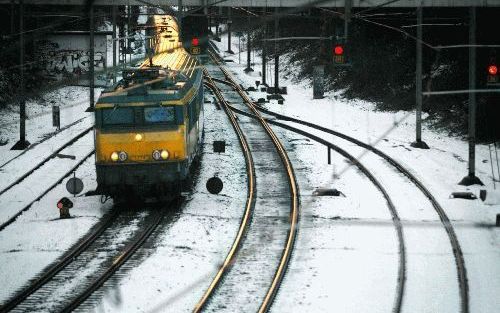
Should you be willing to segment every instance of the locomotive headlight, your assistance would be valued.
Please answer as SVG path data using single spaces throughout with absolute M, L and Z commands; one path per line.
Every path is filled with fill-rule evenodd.
M 153 159 L 156 160 L 160 160 L 161 156 L 161 152 L 158 150 L 154 150 L 152 154 Z
M 138 133 L 135 135 L 135 140 L 137 141 L 141 141 L 143 138 L 142 134 Z
M 127 160 L 128 156 L 126 152 L 122 151 L 118 153 L 119 160 L 122 161 L 122 162 Z
M 168 159 L 169 155 L 169 152 L 166 150 L 162 150 L 161 153 L 161 158 L 165 160 Z
M 119 157 L 118 153 L 116 152 L 112 152 L 111 156 L 110 157 L 113 162 L 114 162 L 118 161 Z

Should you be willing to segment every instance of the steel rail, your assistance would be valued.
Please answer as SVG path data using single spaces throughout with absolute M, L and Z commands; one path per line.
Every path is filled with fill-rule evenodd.
M 11 217 L 5 222 L 0 225 L 0 232 L 4 229 L 18 218 L 22 214 L 30 208 L 34 203 L 38 201 L 59 184 L 79 167 L 91 156 L 95 153 L 94 149 L 86 155 L 74 166 L 69 170 L 59 179 L 54 183 L 47 188 L 44 192 L 36 198 Z
M 448 236 L 452 248 L 456 266 L 458 279 L 461 304 L 461 313 L 469 313 L 469 291 L 466 267 L 462 250 L 458 238 L 450 221 L 446 213 L 437 200 L 432 194 L 418 178 L 401 164 L 393 158 L 375 147 L 340 132 L 330 129 L 308 122 L 300 120 L 265 109 L 257 106 L 258 110 L 282 120 L 298 123 L 327 133 L 343 139 L 366 149 L 374 153 L 382 158 L 404 175 L 428 198 L 438 215 L 443 226 Z
M 255 107 L 254 103 L 246 94 L 241 87 L 236 84 L 232 76 L 220 63 L 213 52 L 209 50 L 209 53 L 229 81 L 233 82 L 234 86 L 237 86 L 236 90 L 247 106 L 256 116 L 259 121 L 266 131 L 276 148 L 279 154 L 288 176 L 290 190 L 291 194 L 290 225 L 286 242 L 279 264 L 270 286 L 258 311 L 260 313 L 267 312 L 271 306 L 287 268 L 290 260 L 297 233 L 297 228 L 299 212 L 298 188 L 292 165 L 283 146 L 269 125 Z
M 319 143 L 332 149 L 354 164 L 376 187 L 382 194 L 387 204 L 398 238 L 399 262 L 397 282 L 396 293 L 394 304 L 392 312 L 397 313 L 401 312 L 402 305 L 406 282 L 406 266 L 407 262 L 406 249 L 404 239 L 404 235 L 402 223 L 399 216 L 396 208 L 386 189 L 366 167 L 359 161 L 360 160 L 347 152 L 347 151 L 332 143 L 319 137 L 305 131 L 292 126 L 268 119 L 265 119 L 268 123 L 293 132 L 309 138 Z M 256 116 L 231 106 L 230 109 L 239 114 L 247 116 L 247 117 L 256 118 Z
M 244 214 L 241 221 L 236 237 L 224 261 L 207 289 L 192 311 L 195 312 L 200 312 L 206 305 L 221 281 L 227 271 L 231 266 L 240 247 L 249 225 L 255 204 L 255 190 L 256 186 L 255 171 L 255 167 L 248 143 L 233 113 L 229 110 L 227 101 L 225 100 L 220 91 L 215 85 L 212 78 L 206 69 L 204 69 L 204 74 L 207 81 L 205 85 L 212 90 L 229 119 L 233 128 L 236 133 L 245 158 L 246 169 L 248 178 L 247 183 L 247 197 Z
M 72 312 L 77 308 L 97 290 L 140 248 L 152 234 L 159 225 L 165 216 L 170 210 L 170 208 L 163 208 L 156 211 L 153 220 L 139 236 L 132 243 L 128 245 L 122 253 L 116 257 L 109 268 L 100 276 L 96 279 L 82 292 L 72 301 L 61 310 L 61 312 L 66 313 Z M 178 200 L 173 201 L 170 206 L 178 205 Z
M 72 127 L 77 124 L 81 123 L 84 120 L 88 118 L 89 117 L 83 117 L 61 128 L 57 131 L 51 136 L 44 137 L 43 139 L 38 141 L 35 143 L 31 144 L 30 148 L 36 145 L 39 145 L 44 142 L 60 134 L 64 131 Z M 22 152 L 17 155 L 6 161 L 1 165 L 0 164 L 0 169 L 1 169 L 7 165 L 23 155 L 32 149 L 29 148 L 22 151 Z M 38 115 L 39 116 L 43 114 Z
M 117 215 L 117 210 L 113 210 L 113 213 L 108 215 L 104 222 L 102 222 L 98 228 L 78 243 L 53 266 L 46 270 L 42 276 L 37 279 L 27 287 L 13 297 L 0 307 L 0 312 L 5 313 L 13 309 L 38 290 L 60 272 L 76 258 L 80 255 L 93 243 L 97 240 L 112 223 L 115 219 Z
M 40 162 L 20 177 L 6 187 L 0 191 L 0 196 L 17 184 L 18 184 L 23 180 L 30 175 L 35 171 L 41 167 L 51 159 L 53 158 L 59 153 L 66 148 L 74 143 L 88 133 L 93 129 L 93 125 L 92 127 L 87 128 L 55 151 Z

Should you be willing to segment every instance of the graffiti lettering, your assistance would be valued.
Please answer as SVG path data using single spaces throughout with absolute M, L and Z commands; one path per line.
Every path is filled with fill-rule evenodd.
M 88 51 L 64 50 L 59 50 L 61 51 L 54 52 L 47 58 L 45 70 L 50 74 L 80 74 L 89 70 L 89 61 L 90 59 Z M 103 53 L 99 52 L 94 53 L 94 67 L 99 68 L 104 68 L 105 64 L 104 65 L 105 59 Z

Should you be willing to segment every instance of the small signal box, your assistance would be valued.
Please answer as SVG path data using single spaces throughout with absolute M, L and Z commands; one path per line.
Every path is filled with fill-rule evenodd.
M 498 67 L 495 61 L 494 63 L 490 63 L 487 68 L 487 78 L 486 82 L 488 87 L 499 86 L 500 86 L 500 83 L 498 71 Z
M 348 61 L 346 53 L 347 48 L 343 39 L 335 39 L 333 40 L 332 41 L 331 51 L 332 57 L 332 61 L 334 65 L 347 65 Z
M 57 204 L 57 208 L 59 209 L 61 219 L 70 218 L 69 209 L 73 207 L 73 202 L 66 197 L 64 197 L 60 199 Z
M 199 45 L 199 39 L 197 37 L 193 37 L 191 41 L 191 46 L 190 50 L 191 54 L 195 55 L 199 55 L 201 52 L 201 47 Z

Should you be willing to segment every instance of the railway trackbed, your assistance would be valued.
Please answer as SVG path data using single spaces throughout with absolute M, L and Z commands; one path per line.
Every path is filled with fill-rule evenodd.
M 11 183 L 0 192 L 0 205 L 3 209 L 0 213 L 0 232 L 4 229 L 18 218 L 22 214 L 70 175 L 94 154 L 92 134 L 92 126 L 81 132 L 34 166 Z
M 116 212 L 112 213 L 90 234 L 80 242 L 40 276 L 31 282 L 0 308 L 0 312 L 56 311 L 61 312 L 71 312 L 78 308 L 116 272 L 152 235 L 167 215 L 172 214 L 179 205 L 178 199 L 170 203 L 163 208 L 149 209 L 143 211 L 133 210 Z
M 458 280 L 458 286 L 460 301 L 460 312 L 465 313 L 469 313 L 469 291 L 466 267 L 462 250 L 453 226 L 446 213 L 432 193 L 425 186 L 413 173 L 392 157 L 371 145 L 365 143 L 343 133 L 304 121 L 273 112 L 269 110 L 259 107 L 259 111 L 276 118 L 285 121 L 293 122 L 297 124 L 303 125 L 330 135 L 333 135 L 344 140 L 369 151 L 380 158 L 399 173 L 405 176 L 410 183 L 414 185 L 429 202 L 434 210 L 437 214 L 449 240 L 455 263 Z M 286 124 L 268 120 L 269 123 L 309 137 L 315 140 L 309 133 Z M 337 150 L 333 144 L 326 142 L 321 143 L 326 144 L 333 149 Z
M 243 101 L 247 102 L 260 112 L 273 118 L 264 118 L 268 123 L 309 138 L 324 145 L 337 152 L 346 158 L 362 171 L 377 187 L 381 191 L 389 205 L 394 224 L 396 228 L 398 236 L 400 257 L 399 264 L 397 293 L 393 312 L 399 312 L 402 306 L 406 277 L 406 251 L 401 220 L 387 192 L 380 182 L 371 174 L 365 166 L 360 163 L 359 158 L 350 153 L 329 141 L 323 139 L 324 136 L 317 136 L 304 130 L 285 123 L 279 123 L 276 119 L 298 124 L 302 125 L 319 132 L 335 136 L 366 150 L 360 156 L 362 157 L 367 151 L 378 157 L 396 172 L 403 175 L 407 180 L 407 185 L 412 185 L 417 188 L 420 192 L 428 201 L 437 215 L 445 231 L 450 243 L 456 268 L 456 272 L 458 277 L 458 292 L 460 300 L 460 312 L 465 313 L 469 313 L 469 292 L 466 267 L 461 247 L 452 224 L 444 210 L 433 195 L 417 177 L 400 163 L 385 153 L 371 145 L 365 143 L 345 134 L 318 125 L 281 114 L 263 108 L 254 102 L 243 92 L 242 87 L 233 81 L 228 79 L 229 75 L 225 75 L 225 77 L 216 79 L 216 81 L 229 87 L 233 90 L 238 90 Z M 254 114 L 249 113 L 234 106 L 229 106 L 232 111 L 239 114 L 256 119 L 261 119 Z
M 20 158 L 25 157 L 27 153 L 31 152 L 35 149 L 39 149 L 41 147 L 46 143 L 50 141 L 56 141 L 57 136 L 68 135 L 69 132 L 70 137 L 74 138 L 76 136 L 71 136 L 71 131 L 77 130 L 76 137 L 80 136 L 81 132 L 78 131 L 80 124 L 84 124 L 84 122 L 90 117 L 86 116 L 88 117 L 83 117 L 61 128 L 53 133 L 45 134 L 42 139 L 36 142 L 31 144 L 29 147 L 0 165 L 0 172 L 5 170 L 3 169 L 9 165 L 9 164 L 17 162 Z M 88 131 L 89 127 L 83 130 Z M 5 188 L 5 186 L 1 186 L 0 188 Z
M 246 224 L 245 229 L 240 228 L 238 235 L 226 259 L 203 296 L 193 311 L 247 311 L 252 310 L 264 312 L 270 308 L 286 270 L 292 252 L 297 231 L 298 212 L 299 206 L 298 191 L 292 167 L 285 150 L 272 130 L 263 119 L 256 123 L 250 119 L 246 120 L 236 119 L 228 107 L 228 103 L 211 76 L 229 75 L 221 65 L 208 67 L 205 72 L 207 80 L 206 84 L 214 93 L 231 120 L 235 129 L 240 129 L 246 139 L 240 139 L 240 143 L 247 142 L 255 172 L 254 202 L 251 214 L 245 214 L 243 220 Z M 248 105 L 247 109 L 253 112 L 254 108 Z M 257 305 L 255 308 L 249 308 L 249 304 Z M 247 198 L 247 207 L 252 198 Z M 245 152 L 245 145 L 241 144 Z M 249 163 L 247 158 L 247 172 Z M 267 290 L 262 286 L 268 286 Z
M 257 110 L 276 119 L 303 125 L 315 130 L 338 137 L 356 145 L 374 154 L 382 159 L 399 173 L 404 175 L 428 200 L 439 217 L 441 223 L 448 237 L 455 262 L 459 284 L 458 285 L 460 301 L 460 311 L 463 313 L 469 312 L 469 295 L 467 275 L 463 254 L 452 224 L 441 206 L 432 194 L 418 178 L 410 171 L 397 161 L 380 150 L 374 147 L 342 133 L 311 123 L 277 113 L 271 111 L 254 104 Z M 266 118 L 268 123 L 309 138 L 334 150 L 348 159 L 363 172 L 366 172 L 360 166 L 358 158 L 336 145 L 304 130 L 272 119 Z M 393 311 L 398 313 L 401 309 L 404 286 L 398 286 L 398 296 L 396 300 L 396 304 Z M 232 111 L 239 114 L 248 116 L 254 118 L 258 118 L 253 115 L 234 107 L 230 107 Z M 218 81 L 235 89 L 240 87 L 224 78 Z M 401 248 L 403 240 L 402 230 L 398 230 L 398 234 L 400 245 L 400 252 L 406 250 Z M 405 279 L 404 270 L 402 270 L 400 265 L 399 277 Z M 397 229 L 402 227 L 400 219 L 397 217 Z M 401 284 L 401 280 L 398 280 L 398 284 Z

